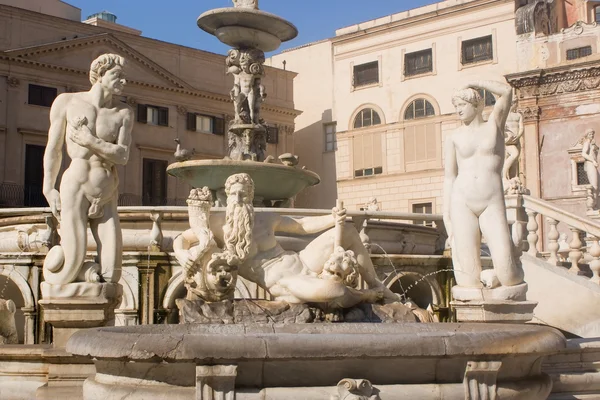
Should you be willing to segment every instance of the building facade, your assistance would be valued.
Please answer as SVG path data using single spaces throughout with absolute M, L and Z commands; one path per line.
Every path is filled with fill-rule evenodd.
M 444 138 L 459 125 L 451 100 L 453 91 L 474 80 L 508 80 L 517 88 L 538 84 L 537 79 L 552 71 L 565 73 L 594 65 L 597 55 L 599 32 L 595 22 L 598 12 L 594 1 L 498 0 L 449 0 L 339 29 L 333 38 L 284 52 L 272 58 L 272 65 L 299 72 L 295 89 L 295 105 L 304 112 L 296 119 L 297 149 L 301 162 L 321 175 L 325 188 L 314 188 L 320 194 L 298 199 L 297 205 L 318 208 L 332 207 L 338 197 L 352 209 L 361 209 L 374 196 L 381 210 L 393 211 L 441 213 L 442 209 L 443 151 Z M 525 121 L 525 134 L 521 141 L 522 153 L 517 173 L 534 195 L 549 199 L 569 198 L 568 202 L 579 205 L 568 209 L 585 214 L 585 189 L 572 190 L 573 170 L 567 151 L 595 121 L 597 97 L 594 85 L 587 83 L 578 86 L 577 94 L 560 89 L 558 93 L 531 96 L 517 89 L 518 108 Z M 561 131 L 565 137 L 546 136 L 543 150 L 539 147 L 545 132 L 544 118 L 553 119 L 554 128 Z M 487 113 L 495 102 L 493 96 L 484 92 Z M 582 53 L 570 60 L 568 55 L 581 48 Z M 552 154 L 554 147 L 562 152 L 559 160 Z M 550 107 L 545 117 L 536 110 Z M 337 191 L 328 189 L 335 184 Z
M 88 77 L 90 62 L 103 53 L 117 53 L 127 58 L 126 72 L 129 80 L 121 100 L 133 107 L 136 115 L 129 161 L 125 167 L 119 167 L 120 185 L 120 205 L 166 205 L 185 204 L 190 186 L 166 174 L 166 166 L 175 161 L 175 139 L 180 138 L 183 148 L 194 149 L 194 158 L 223 158 L 227 150 L 226 126 L 233 113 L 233 105 L 229 95 L 234 79 L 226 73 L 224 56 L 143 37 L 140 31 L 109 21 L 102 15 L 92 16 L 82 23 L 80 10 L 60 1 L 18 0 L 0 6 L 0 101 L 3 105 L 0 110 L 0 207 L 41 206 L 46 204 L 41 192 L 43 154 L 49 126 L 49 110 L 54 98 L 62 92 L 84 91 L 90 88 Z M 295 116 L 299 114 L 293 106 L 293 80 L 296 73 L 267 67 L 264 82 L 268 95 L 262 114 L 270 129 L 268 153 L 275 156 L 293 151 L 293 129 Z

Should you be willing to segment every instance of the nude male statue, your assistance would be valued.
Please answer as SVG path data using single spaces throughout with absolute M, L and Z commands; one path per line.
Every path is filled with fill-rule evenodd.
M 503 168 L 502 176 L 505 181 L 509 181 L 512 177 L 510 175 L 510 170 L 517 160 L 520 153 L 519 144 L 520 139 L 524 133 L 524 129 L 523 118 L 521 114 L 516 111 L 516 102 L 513 102 L 510 112 L 508 115 L 504 132 L 505 136 L 505 147 L 506 157 Z
M 252 204 L 254 196 L 252 179 L 244 173 L 230 176 L 226 182 L 227 209 L 225 214 L 211 214 L 210 225 L 218 245 L 235 257 L 239 267 L 239 275 L 265 289 L 278 300 L 284 300 L 290 303 L 328 303 L 331 307 L 346 308 L 362 302 L 373 302 L 384 298 L 389 301 L 399 301 L 399 296 L 388 289 L 379 281 L 368 253 L 364 247 L 356 230 L 351 226 L 342 226 L 341 235 L 342 252 L 334 246 L 336 220 L 343 225 L 347 211 L 334 209 L 333 215 L 297 219 L 273 213 L 260 213 L 255 216 Z M 283 250 L 275 236 L 276 232 L 305 235 L 326 231 L 299 253 Z M 355 267 L 369 286 L 370 290 L 358 290 L 351 287 Z
M 260 105 L 267 96 L 264 85 L 261 84 L 261 79 L 264 74 L 264 68 L 262 64 L 266 61 L 263 51 L 257 49 L 243 50 L 231 49 L 226 60 L 227 72 L 234 76 L 234 86 L 230 93 L 231 98 L 234 103 L 235 111 L 235 120 L 242 120 L 242 114 L 245 110 L 248 114 L 248 123 L 256 124 L 260 124 Z
M 119 181 L 116 166 L 127 164 L 133 123 L 133 111 L 116 97 L 121 94 L 126 83 L 123 68 L 125 61 L 121 56 L 105 53 L 92 62 L 90 72 L 91 89 L 87 92 L 62 94 L 56 98 L 50 111 L 50 126 L 44 160 L 44 173 L 43 192 L 56 218 L 60 220 L 61 244 L 52 248 L 46 257 L 43 272 L 46 283 L 59 285 L 84 280 L 95 281 L 118 282 L 121 273 L 122 239 L 117 207 Z M 97 244 L 99 265 L 94 263 L 84 263 L 87 245 L 87 227 L 88 221 Z M 58 191 L 56 185 L 62 159 L 62 150 L 64 144 L 72 162 L 64 173 Z
M 481 237 L 480 231 L 485 237 L 491 253 L 494 275 L 488 279 L 504 286 L 513 286 L 523 283 L 523 271 L 515 262 L 506 214 L 502 177 L 502 168 L 505 156 L 504 129 L 510 109 L 512 94 L 511 87 L 503 83 L 488 81 L 471 83 L 464 89 L 457 92 L 453 97 L 453 103 L 463 124 L 445 141 L 444 221 L 451 244 L 456 281 L 458 286 L 478 288 L 482 287 L 480 251 Z M 487 123 L 482 117 L 483 101 L 476 89 L 485 89 L 496 95 L 497 101 Z

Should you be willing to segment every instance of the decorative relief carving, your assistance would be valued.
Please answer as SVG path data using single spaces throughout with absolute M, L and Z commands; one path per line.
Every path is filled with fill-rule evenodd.
M 496 390 L 497 376 L 502 363 L 501 361 L 473 361 L 467 363 L 464 379 L 465 399 L 468 400 L 484 399 L 495 400 L 497 395 Z
M 365 379 L 343 379 L 338 383 L 337 388 L 338 394 L 331 396 L 330 400 L 380 400 L 377 390 L 372 386 L 371 382 Z
M 187 115 L 188 110 L 187 109 L 186 107 L 179 105 L 176 108 L 179 115 L 183 116 Z
M 7 77 L 7 82 L 9 86 L 10 87 L 15 88 L 19 86 L 20 85 L 20 81 L 18 78 L 14 77 Z
M 592 30 L 597 27 L 597 23 L 596 22 L 590 23 L 589 24 L 582 21 L 577 21 L 575 24 L 567 28 L 563 28 L 560 32 L 566 35 L 567 35 L 572 33 L 576 35 L 580 35 L 583 33 L 587 30 Z
M 600 88 L 600 67 L 589 68 L 576 70 L 567 70 L 542 76 L 516 78 L 509 78 L 511 85 L 519 90 L 519 98 L 535 97 L 540 96 L 548 96 L 563 93 L 571 93 L 579 91 L 594 90 Z
M 527 107 L 519 109 L 518 111 L 523 117 L 524 121 L 528 122 L 538 120 L 541 114 L 541 108 L 538 106 L 533 106 L 531 107 Z

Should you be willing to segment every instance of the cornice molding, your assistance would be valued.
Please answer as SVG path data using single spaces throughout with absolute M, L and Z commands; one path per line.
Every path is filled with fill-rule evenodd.
M 534 97 L 544 97 L 558 94 L 592 90 L 600 88 L 600 65 L 595 65 L 582 68 L 574 69 L 570 66 L 566 66 L 548 71 L 541 71 L 538 73 L 529 75 L 514 74 L 507 76 L 508 82 L 514 87 L 519 89 L 519 98 Z

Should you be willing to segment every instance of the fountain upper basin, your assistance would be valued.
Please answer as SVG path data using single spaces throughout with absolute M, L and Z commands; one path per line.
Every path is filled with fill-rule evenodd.
M 229 176 L 240 173 L 248 173 L 255 183 L 255 196 L 259 197 L 264 200 L 284 200 L 292 198 L 305 188 L 318 184 L 321 178 L 315 173 L 310 171 L 283 165 L 249 161 L 219 160 L 192 160 L 171 164 L 167 169 L 168 173 L 186 181 L 194 187 L 199 188 L 206 186 L 213 190 L 220 190 Z

